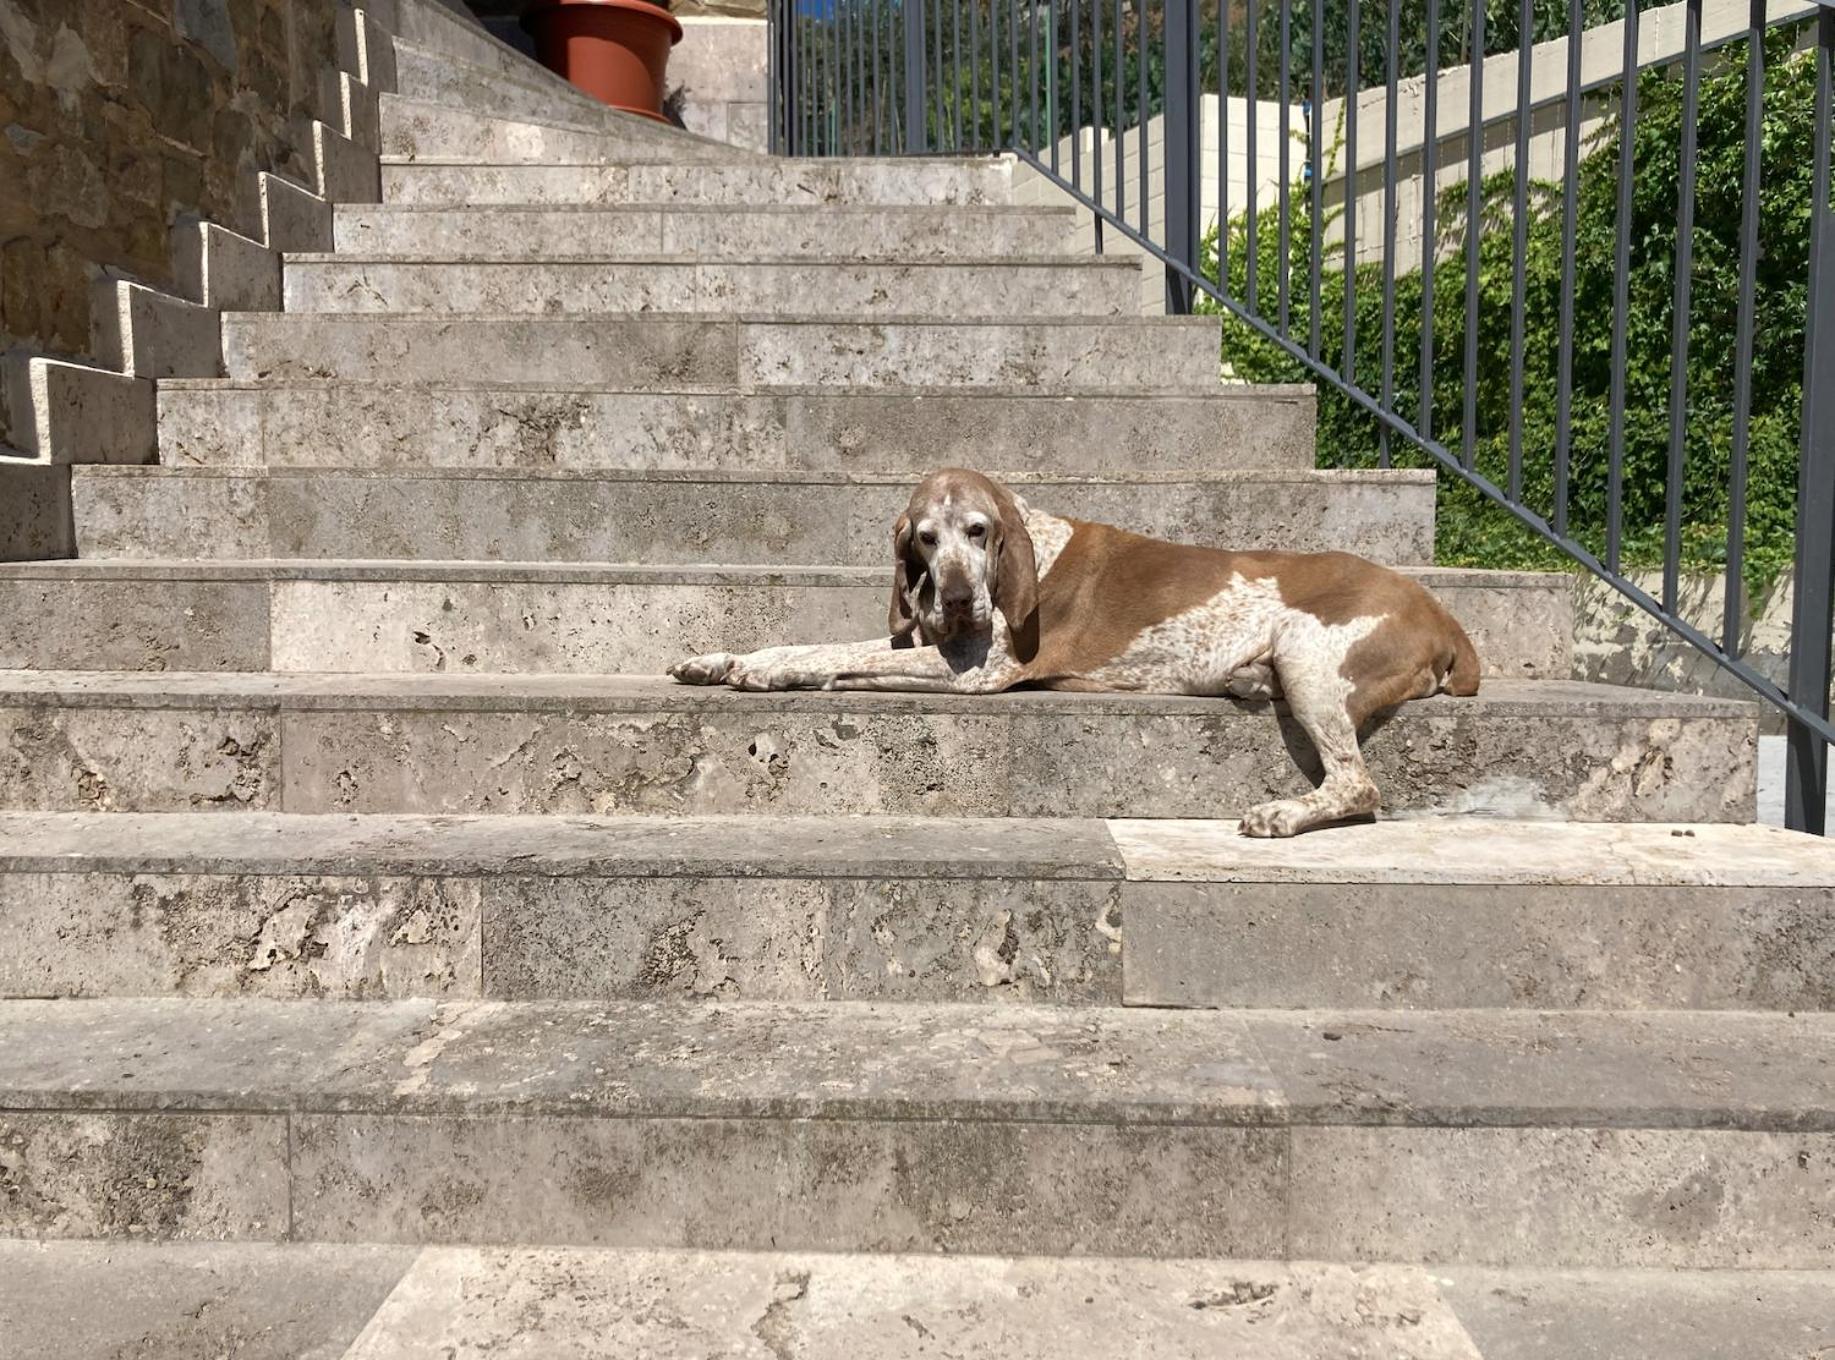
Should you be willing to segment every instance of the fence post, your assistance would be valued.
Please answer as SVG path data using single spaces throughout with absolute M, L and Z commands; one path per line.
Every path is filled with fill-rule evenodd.
M 1201 176 L 1199 163 L 1201 154 L 1198 19 L 1198 0 L 1166 0 L 1164 41 L 1166 49 L 1164 115 L 1166 245 L 1169 256 L 1196 274 L 1199 265 Z M 1169 265 L 1166 271 L 1166 301 L 1168 314 L 1190 314 L 1195 294 L 1190 279 Z M 1220 101 L 1220 117 L 1228 116 Z
M 923 153 L 927 148 L 926 119 L 927 86 L 925 68 L 925 39 L 926 35 L 925 0 L 901 0 L 904 25 L 904 154 Z
M 1830 204 L 1831 63 L 1835 61 L 1835 9 L 1823 7 L 1818 18 L 1814 161 L 1812 172 L 1811 234 L 1795 572 L 1788 692 L 1793 700 L 1819 715 L 1827 716 L 1831 678 L 1832 601 L 1835 597 L 1835 213 Z M 1823 834 L 1828 784 L 1828 750 L 1820 735 L 1794 720 L 1788 726 L 1786 821 L 1791 828 Z

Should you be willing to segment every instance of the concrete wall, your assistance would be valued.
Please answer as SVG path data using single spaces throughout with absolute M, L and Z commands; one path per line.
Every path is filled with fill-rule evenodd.
M 762 19 L 683 16 L 684 38 L 672 53 L 668 70 L 668 85 L 684 90 L 683 121 L 691 132 L 755 150 L 765 150 L 768 142 L 767 85 L 767 25 Z
M 272 169 L 306 182 L 310 151 L 303 117 L 319 112 L 324 73 L 334 65 L 336 0 L 0 0 L 0 351 L 24 349 L 91 358 L 91 289 L 96 279 L 125 275 L 165 289 L 175 284 L 169 234 L 173 224 L 198 216 L 255 235 L 255 169 Z M 0 443 L 9 442 L 10 420 L 0 411 Z

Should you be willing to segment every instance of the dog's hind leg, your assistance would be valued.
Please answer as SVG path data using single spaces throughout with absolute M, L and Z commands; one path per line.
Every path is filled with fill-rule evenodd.
M 1375 812 L 1380 805 L 1380 795 L 1365 766 L 1359 746 L 1357 724 L 1349 708 L 1350 688 L 1334 664 L 1323 668 L 1313 665 L 1289 665 L 1280 672 L 1280 684 L 1291 712 L 1317 750 L 1325 774 L 1319 786 L 1304 796 L 1270 802 L 1248 810 L 1241 820 L 1241 832 L 1252 837 L 1289 837 L 1321 824 Z

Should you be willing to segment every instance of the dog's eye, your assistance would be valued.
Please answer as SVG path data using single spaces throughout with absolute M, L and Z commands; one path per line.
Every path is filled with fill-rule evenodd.
M 937 535 L 932 531 L 925 531 L 920 533 L 920 540 L 925 546 L 934 547 L 937 543 Z
M 979 539 L 985 536 L 987 526 L 977 523 L 969 526 L 966 532 L 971 539 Z

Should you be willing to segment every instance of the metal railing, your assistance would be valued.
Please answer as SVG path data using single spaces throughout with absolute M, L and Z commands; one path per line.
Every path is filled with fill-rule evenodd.
M 1378 466 L 1400 456 L 1455 478 L 1473 504 L 1524 538 L 1577 562 L 1690 643 L 1783 716 L 1788 740 L 1786 815 L 1790 826 L 1824 832 L 1835 584 L 1835 217 L 1829 176 L 1835 0 L 1735 0 L 1717 0 L 1704 35 L 1705 0 L 1662 6 L 1604 0 L 1061 0 L 770 0 L 770 146 L 784 155 L 865 156 L 1009 152 L 1092 213 L 1096 251 L 1118 236 L 1163 265 L 1168 311 L 1215 310 L 1226 318 L 1225 358 L 1284 363 L 1317 387 L 1370 436 Z M 1785 544 L 1793 590 L 1787 674 L 1768 675 L 1748 657 L 1741 621 L 1756 532 Z M 1718 629 L 1684 614 L 1681 582 L 1705 558 L 1725 580 Z M 1535 118 L 1556 114 L 1559 151 L 1553 184 L 1531 174 Z M 1424 132 L 1406 162 L 1397 152 L 1402 104 Z M 1703 152 L 1704 84 L 1726 135 Z M 1264 108 L 1275 107 L 1275 169 L 1263 175 Z M 1803 201 L 1767 216 L 1766 193 L 1796 184 Z M 1674 180 L 1674 193 L 1653 216 L 1647 186 Z M 1463 67 L 1464 102 L 1444 96 Z M 1784 457 L 1775 436 L 1789 404 Z M 1598 69 L 1602 41 L 1619 59 Z

